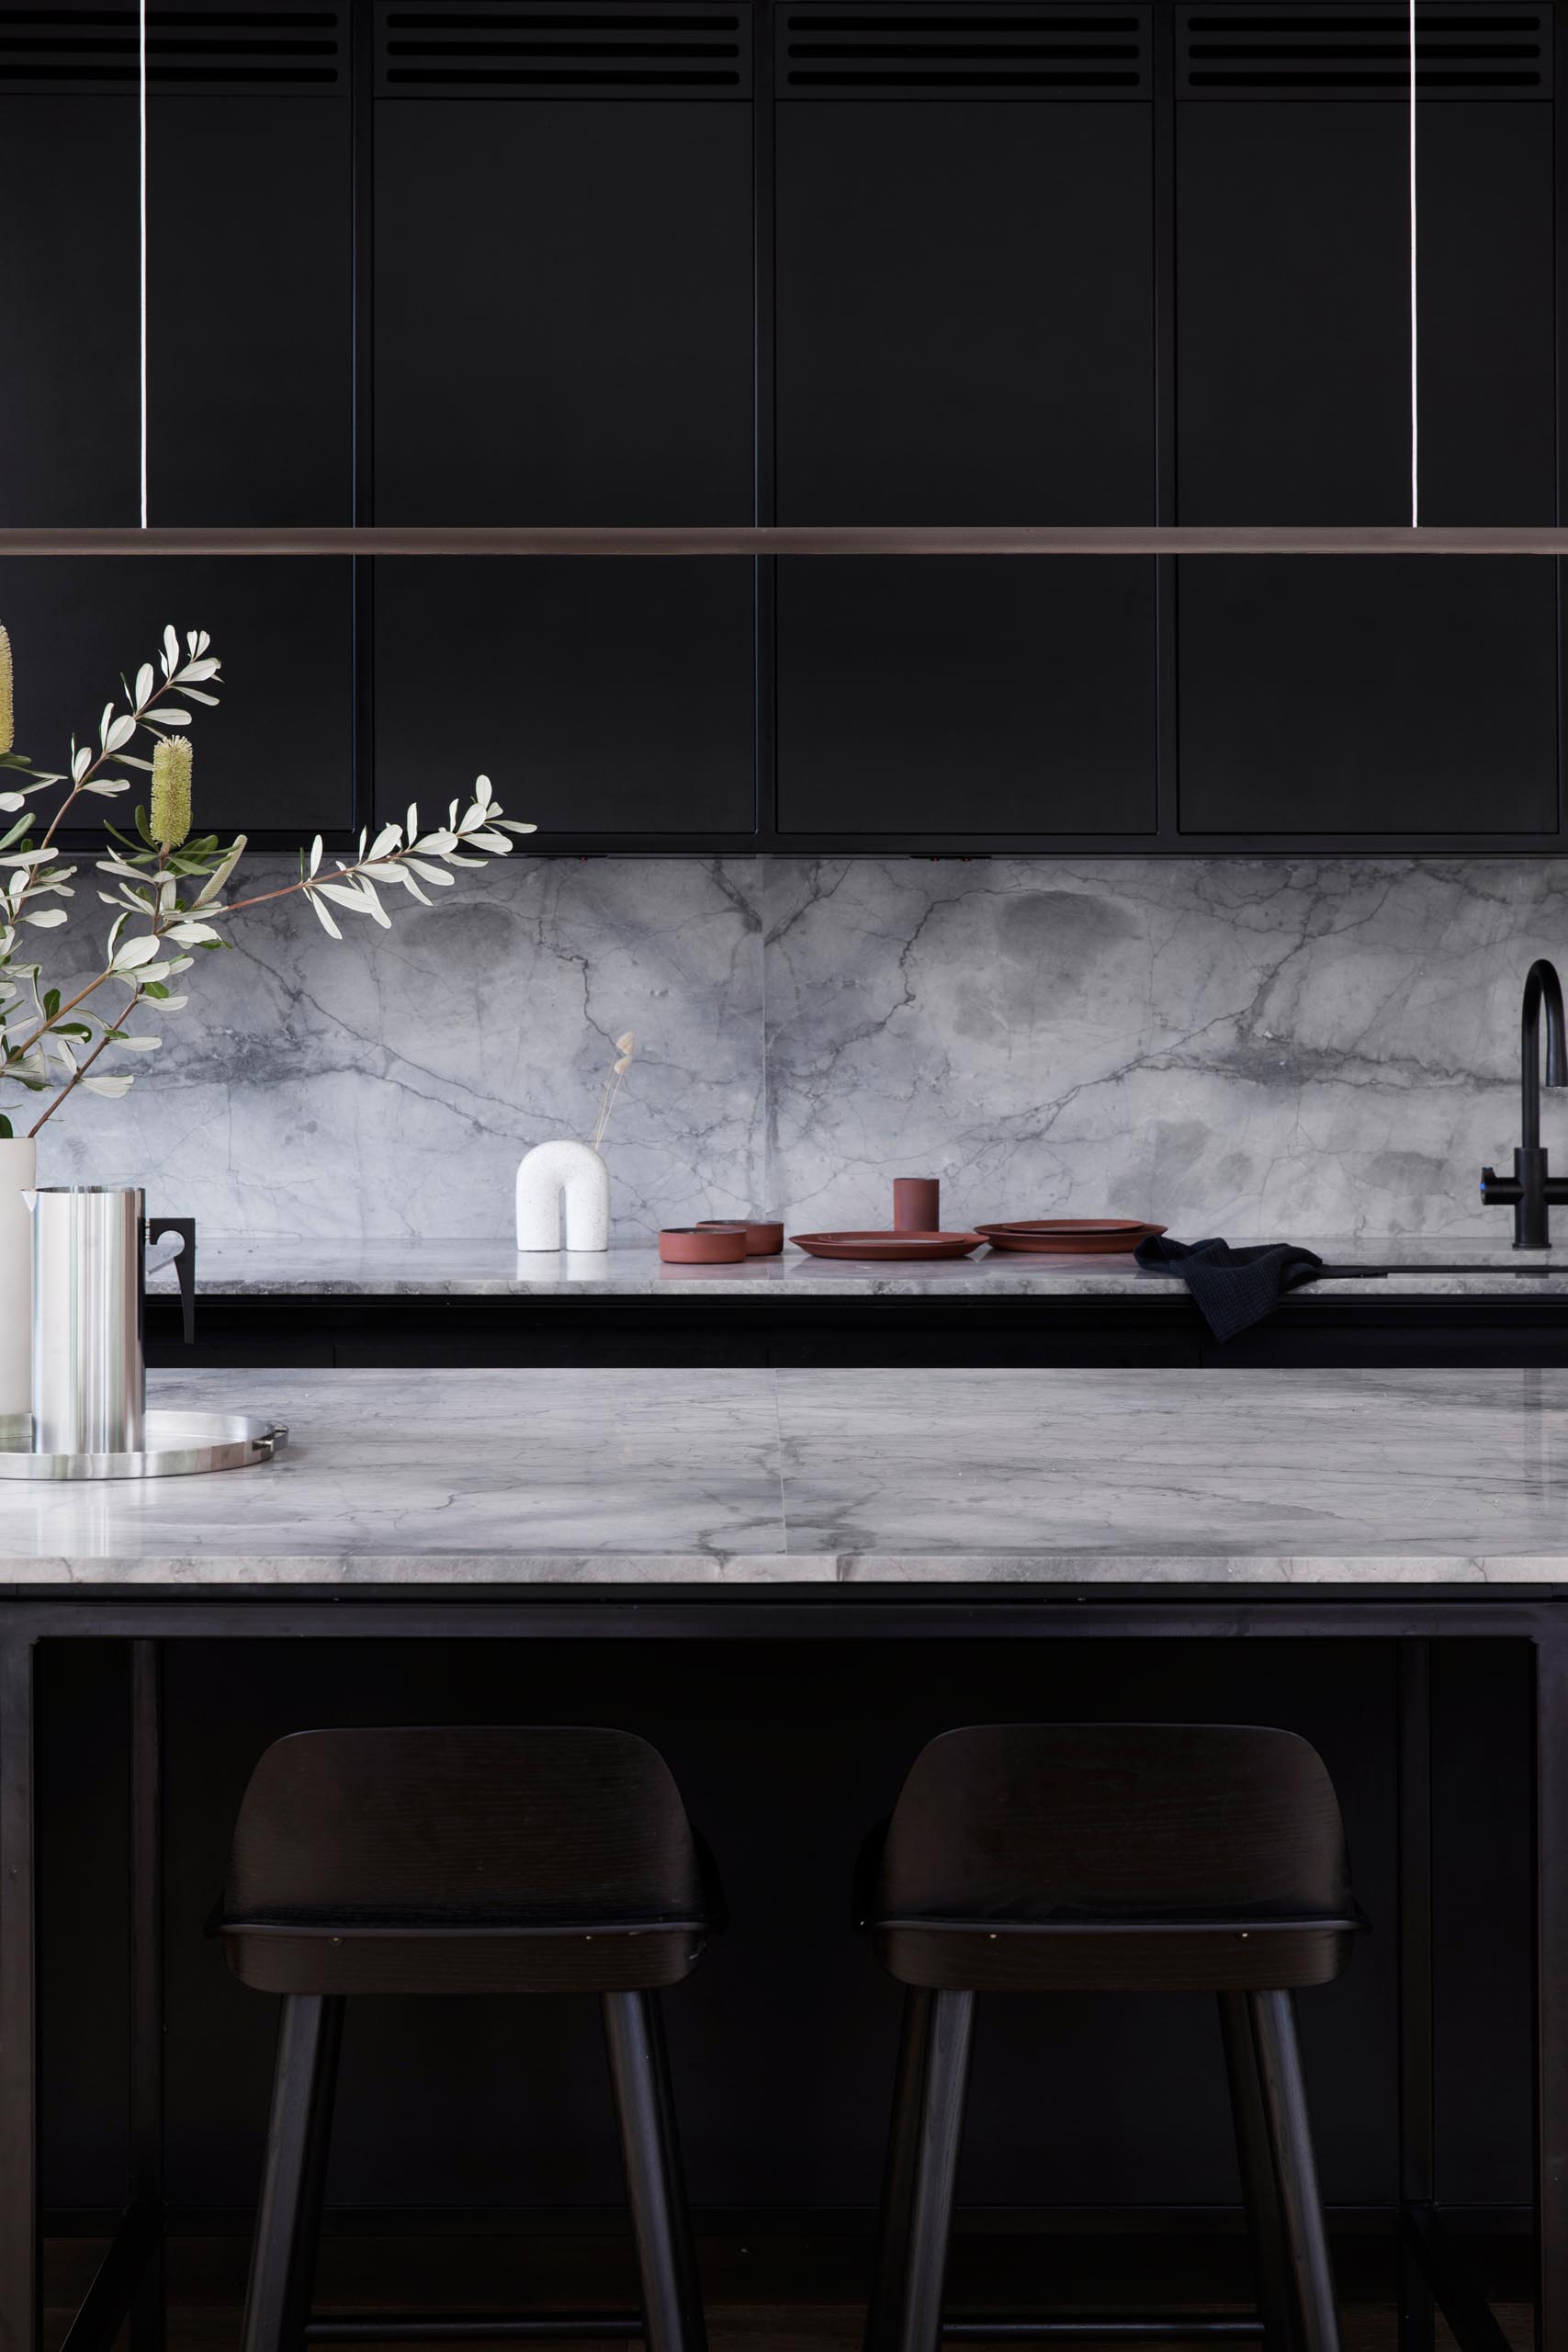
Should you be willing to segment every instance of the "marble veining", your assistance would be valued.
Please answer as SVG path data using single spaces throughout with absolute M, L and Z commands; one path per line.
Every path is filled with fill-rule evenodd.
M 1552 860 L 532 859 L 464 876 L 449 905 L 400 908 L 391 934 L 360 926 L 338 947 L 288 903 L 236 927 L 236 953 L 199 959 L 190 1008 L 126 1102 L 78 1103 L 45 1132 L 40 1180 L 144 1182 L 153 1207 L 195 1214 L 209 1234 L 343 1241 L 502 1240 L 510 1233 L 514 1167 L 531 1143 L 588 1132 L 613 1038 L 630 1025 L 640 1046 L 607 1139 L 615 1240 L 649 1243 L 660 1225 L 726 1214 L 779 1212 L 797 1230 L 886 1224 L 895 1174 L 939 1174 L 947 1222 L 1107 1210 L 1149 1216 L 1181 1233 L 1498 1238 L 1507 1222 L 1476 1195 L 1482 1161 L 1504 1164 L 1517 1137 L 1518 990 L 1529 962 L 1568 936 L 1568 870 Z M 1544 1139 L 1568 1148 L 1568 1098 L 1543 1097 Z
M 272 1464 L 211 1476 L 93 1487 L 0 1487 L 0 1575 L 11 1588 L 62 1584 L 252 1585 L 847 1585 L 858 1583 L 1568 1584 L 1568 1374 L 1534 1371 L 1190 1374 L 1156 1371 L 565 1371 L 256 1372 L 152 1378 L 152 1402 L 269 1411 L 288 1422 L 291 1442 Z

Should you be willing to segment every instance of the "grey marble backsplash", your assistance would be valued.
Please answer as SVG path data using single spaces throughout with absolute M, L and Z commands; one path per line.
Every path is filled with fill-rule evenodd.
M 1568 956 L 1568 865 L 1548 861 L 517 860 L 473 874 L 430 912 L 404 901 L 389 934 L 365 924 L 335 946 L 297 903 L 235 925 L 235 952 L 197 958 L 189 1009 L 167 1023 L 169 1044 L 123 1102 L 78 1101 L 44 1132 L 41 1181 L 141 1182 L 154 1208 L 196 1214 L 211 1233 L 378 1238 L 507 1235 L 516 1159 L 534 1141 L 587 1132 L 615 1035 L 630 1026 L 640 1043 L 607 1139 L 615 1237 L 627 1241 L 705 1215 L 778 1210 L 798 1229 L 887 1224 L 896 1173 L 940 1174 L 945 1222 L 1110 1210 L 1165 1221 L 1178 1232 L 1500 1235 L 1475 1190 L 1482 1160 L 1506 1162 L 1517 1134 L 1517 996 L 1533 956 Z M 1543 1097 L 1545 1138 L 1568 1164 L 1568 1095 Z

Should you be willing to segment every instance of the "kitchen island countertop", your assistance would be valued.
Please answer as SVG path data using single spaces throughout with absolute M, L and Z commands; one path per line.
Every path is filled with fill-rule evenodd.
M 213 1297 L 525 1297 L 828 1299 L 906 1298 L 1121 1298 L 1180 1294 L 1180 1281 L 1142 1271 L 1130 1255 L 1061 1259 L 982 1251 L 970 1258 L 930 1263 L 872 1264 L 814 1259 L 788 1247 L 782 1257 L 706 1267 L 664 1266 L 652 1246 L 621 1246 L 601 1254 L 518 1253 L 507 1240 L 421 1238 L 357 1242 L 325 1239 L 243 1239 L 197 1234 L 197 1288 Z M 1303 1298 L 1568 1297 L 1568 1242 L 1543 1252 L 1516 1252 L 1506 1240 L 1425 1236 L 1409 1239 L 1304 1237 L 1306 1245 L 1333 1266 L 1404 1268 L 1375 1281 L 1319 1279 L 1297 1294 Z M 172 1266 L 151 1277 L 155 1291 L 175 1289 Z M 1476 1271 L 1423 1272 L 1458 1265 Z
M 44 1587 L 395 1587 L 969 1584 L 1568 1586 L 1568 1371 L 1189 1373 L 1159 1370 L 617 1371 L 276 1371 L 151 1376 L 150 1403 L 273 1413 L 289 1424 L 291 1442 L 272 1464 L 209 1476 L 63 1487 L 0 1481 L 0 1582 L 13 1592 Z

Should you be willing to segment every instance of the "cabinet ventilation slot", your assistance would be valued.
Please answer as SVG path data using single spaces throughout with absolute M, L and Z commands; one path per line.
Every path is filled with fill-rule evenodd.
M 750 96 L 750 9 L 741 6 L 649 6 L 530 7 L 507 5 L 447 7 L 384 6 L 378 25 L 378 87 L 383 95 L 635 96 L 643 94 L 735 98 Z
M 147 13 L 148 85 L 154 92 L 334 91 L 346 85 L 348 49 L 345 10 L 342 6 L 198 7 L 153 5 Z M 0 91 L 55 94 L 134 90 L 139 83 L 139 10 L 133 0 L 100 6 L 0 6 Z
M 1382 6 L 1354 12 L 1277 8 L 1193 8 L 1182 11 L 1178 91 L 1191 97 L 1269 95 L 1404 98 L 1408 96 L 1408 19 L 1403 8 Z M 1546 6 L 1503 6 L 1420 10 L 1416 19 L 1416 89 L 1421 96 L 1535 97 L 1551 95 L 1551 18 Z
M 806 8 L 782 12 L 778 76 L 780 95 L 872 96 L 878 95 L 1130 97 L 1148 96 L 1146 27 L 1143 11 L 976 7 L 860 11 Z

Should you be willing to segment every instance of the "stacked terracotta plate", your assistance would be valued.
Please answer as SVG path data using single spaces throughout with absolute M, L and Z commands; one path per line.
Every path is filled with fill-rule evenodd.
M 981 1246 L 982 1232 L 900 1231 L 874 1230 L 790 1235 L 793 1245 L 813 1256 L 845 1261 L 922 1261 L 965 1257 Z
M 1062 1218 L 986 1224 L 976 1228 L 994 1250 L 1031 1254 L 1072 1255 L 1130 1253 L 1145 1239 L 1164 1234 L 1166 1227 L 1137 1220 L 1112 1218 L 1080 1219 Z

